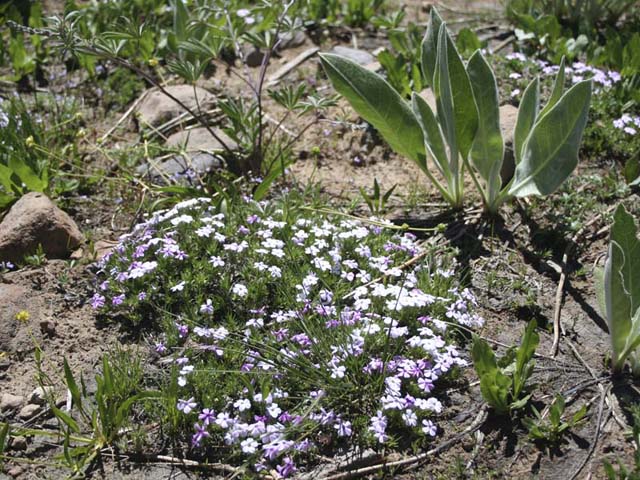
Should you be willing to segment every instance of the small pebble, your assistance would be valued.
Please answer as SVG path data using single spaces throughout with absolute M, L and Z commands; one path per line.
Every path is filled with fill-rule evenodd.
M 54 392 L 54 386 L 45 386 L 43 387 L 38 387 L 31 392 L 30 400 L 31 404 L 44 405 L 48 402 L 48 398 L 52 396 Z
M 42 408 L 38 405 L 34 404 L 29 404 L 27 405 L 21 409 L 18 415 L 20 419 L 26 420 L 30 419 L 36 415 L 41 409 Z
M 13 410 L 18 409 L 24 402 L 24 397 L 7 393 L 3 393 L 0 397 L 0 411 Z
M 12 438 L 10 446 L 12 450 L 17 451 L 23 451 L 27 449 L 27 441 L 25 437 L 23 436 L 18 436 Z

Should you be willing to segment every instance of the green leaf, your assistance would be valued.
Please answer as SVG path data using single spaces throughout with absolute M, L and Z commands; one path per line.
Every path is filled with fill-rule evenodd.
M 82 409 L 82 399 L 80 393 L 80 391 L 74 378 L 66 357 L 63 360 L 63 367 L 65 378 L 65 382 L 68 389 L 71 395 L 73 403 L 77 408 Z
M 482 44 L 477 35 L 471 29 L 467 28 L 462 28 L 458 33 L 456 39 L 456 45 L 458 50 L 463 56 L 468 57 L 478 50 L 482 48 Z
M 426 169 L 426 162 L 424 142 L 422 130 L 413 112 L 408 104 L 382 77 L 347 59 L 333 54 L 320 54 L 322 64 L 335 89 L 347 99 L 358 114 L 377 129 L 381 135 L 389 144 L 394 151 L 413 160 L 422 168 Z
M 520 163 L 523 148 L 525 141 L 531 130 L 538 116 L 540 102 L 539 91 L 539 78 L 536 77 L 527 87 L 524 92 L 519 108 L 514 133 L 513 146 L 515 161 L 516 165 Z
M 75 433 L 80 433 L 80 429 L 77 423 L 70 415 L 58 408 L 54 405 L 50 405 L 51 409 L 55 416 L 66 425 Z
M 443 22 L 436 8 L 431 6 L 430 17 L 426 33 L 421 44 L 421 64 L 423 76 L 426 80 L 427 84 L 432 87 L 435 73 L 437 53 L 438 36 L 440 29 L 440 27 Z
M 608 254 L 604 271 L 604 290 L 606 317 L 612 344 L 613 367 L 617 372 L 621 369 L 628 354 L 630 346 L 636 342 L 634 336 L 639 334 L 632 329 L 639 327 L 632 322 L 632 315 L 637 318 L 637 311 L 640 305 L 640 241 L 637 237 L 637 228 L 633 218 L 621 204 L 615 211 Z
M 503 161 L 504 145 L 500 127 L 499 110 L 499 103 L 496 79 L 491 68 L 479 49 L 468 62 L 467 69 L 478 114 L 478 126 L 469 156 L 473 165 L 485 181 L 487 186 L 486 198 L 491 200 L 497 196 L 501 183 L 500 173 Z
M 516 353 L 515 370 L 513 374 L 513 394 L 514 400 L 518 399 L 524 390 L 527 381 L 533 369 L 533 364 L 532 359 L 539 342 L 539 336 L 535 330 L 538 327 L 534 319 L 527 326 L 520 345 Z
M 42 180 L 24 161 L 20 160 L 14 155 L 10 155 L 8 161 L 8 166 L 19 178 L 21 182 L 25 185 L 28 190 L 32 191 L 41 192 L 45 190 L 48 184 Z
M 412 96 L 412 107 L 415 115 L 422 129 L 426 149 L 442 174 L 447 180 L 451 178 L 451 173 L 447 156 L 447 152 L 438 122 L 431 108 L 425 100 L 418 94 L 414 92 Z M 427 166 L 425 161 L 425 167 Z
M 558 102 L 553 108 L 536 122 L 525 143 L 522 153 L 522 157 L 516 168 L 514 182 L 509 191 L 510 195 L 523 196 L 534 194 L 545 195 L 552 193 L 560 186 L 576 167 L 578 160 L 578 151 L 587 119 L 591 93 L 591 81 L 583 81 L 572 87 Z
M 540 113 L 540 117 L 543 116 L 555 106 L 562 96 L 564 88 L 565 80 L 565 57 L 562 57 L 558 72 L 555 79 L 554 84 L 551 95 L 549 100 L 545 106 Z
M 480 386 L 483 397 L 491 407 L 495 409 L 497 413 L 507 413 L 509 409 L 509 404 L 508 399 L 511 387 L 511 380 L 498 369 L 494 354 L 487 342 L 478 337 L 474 337 L 471 354 L 475 369 L 480 379 Z
M 438 52 L 433 90 L 436 97 L 438 109 L 438 118 L 444 126 L 443 131 L 450 150 L 450 162 L 452 173 L 457 174 L 457 156 L 458 152 L 465 158 L 467 157 L 475 136 L 478 124 L 478 115 L 468 74 L 444 23 L 440 27 L 438 42 Z

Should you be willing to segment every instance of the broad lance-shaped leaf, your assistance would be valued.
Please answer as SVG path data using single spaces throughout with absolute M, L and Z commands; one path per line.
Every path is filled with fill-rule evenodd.
M 348 100 L 356 112 L 364 119 L 373 125 L 396 152 L 413 160 L 422 168 L 426 170 L 426 160 L 424 142 L 422 130 L 410 106 L 383 78 L 352 61 L 334 54 L 320 54 L 322 64 L 335 89 Z
M 432 6 L 430 13 L 430 17 L 426 32 L 421 44 L 421 66 L 423 75 L 427 82 L 428 86 L 433 86 L 433 81 L 436 65 L 438 36 L 440 29 L 440 27 L 443 22 L 436 8 Z
M 437 167 L 446 179 L 451 178 L 451 173 L 449 167 L 446 148 L 442 136 L 440 127 L 434 114 L 427 102 L 418 94 L 414 92 L 412 96 L 412 107 L 418 121 L 422 128 L 426 149 L 435 162 Z
M 565 80 L 565 58 L 563 55 L 559 68 L 559 70 L 556 76 L 553 88 L 552 93 L 547 103 L 540 113 L 540 117 L 544 116 L 548 112 L 555 106 L 562 96 L 564 88 Z
M 620 370 L 625 360 L 625 351 L 634 340 L 630 337 L 633 333 L 632 317 L 637 311 L 640 306 L 640 241 L 637 237 L 637 229 L 633 217 L 620 205 L 615 212 L 608 255 L 604 270 L 604 282 L 605 314 L 610 334 L 613 353 L 614 370 Z
M 522 157 L 516 168 L 513 184 L 508 193 L 520 197 L 530 195 L 547 195 L 554 192 L 574 170 L 578 161 L 578 151 L 587 119 L 591 93 L 591 81 L 583 81 L 573 86 L 546 115 L 540 117 L 534 126 L 523 146 Z
M 520 103 L 514 132 L 513 145 L 514 156 L 516 165 L 520 162 L 522 154 L 522 150 L 526 140 L 538 116 L 540 102 L 539 89 L 539 78 L 536 77 L 527 87 L 525 90 Z
M 437 101 L 439 121 L 445 126 L 444 133 L 450 148 L 450 159 L 452 172 L 457 172 L 457 161 L 456 154 L 460 153 L 465 159 L 467 157 L 475 136 L 478 124 L 478 115 L 473 97 L 473 93 L 468 74 L 444 23 L 440 27 L 438 39 L 438 49 L 433 90 Z
M 479 50 L 469 59 L 467 70 L 472 88 L 478 114 L 478 127 L 469 156 L 473 165 L 478 171 L 487 184 L 488 197 L 492 199 L 498 192 L 501 183 L 500 172 L 502 166 L 504 146 L 500 127 L 499 112 L 499 104 L 496 80 L 489 65 Z

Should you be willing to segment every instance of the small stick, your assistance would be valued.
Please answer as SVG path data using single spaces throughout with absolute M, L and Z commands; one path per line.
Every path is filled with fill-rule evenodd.
M 417 463 L 427 458 L 438 454 L 446 450 L 466 436 L 476 431 L 482 426 L 488 415 L 487 408 L 483 407 L 472 424 L 468 426 L 465 430 L 451 439 L 444 442 L 438 446 L 426 452 L 413 457 L 391 462 L 385 462 L 351 471 L 344 472 L 334 475 L 323 477 L 323 480 L 345 480 L 365 476 L 376 472 L 381 469 L 406 466 Z
M 561 269 L 561 273 L 556 293 L 554 314 L 553 321 L 553 342 L 550 355 L 553 357 L 557 356 L 559 347 L 560 333 L 561 328 L 564 336 L 564 329 L 561 324 L 561 310 L 564 290 L 564 286 L 566 279 L 566 266 L 568 258 L 568 253 L 570 249 L 568 245 L 563 255 Z
M 601 428 L 605 425 L 601 425 L 604 405 L 606 397 L 611 387 L 610 385 L 607 389 L 602 391 L 598 411 L 598 415 L 597 420 L 596 429 L 593 440 L 587 454 L 577 469 L 571 477 L 570 480 L 575 480 L 583 469 L 587 463 L 589 459 L 595 450 L 598 440 Z M 607 419 L 608 421 L 608 414 Z
M 135 101 L 133 103 L 129 108 L 109 130 L 99 139 L 99 143 L 103 143 L 124 121 L 126 119 L 130 116 L 135 109 L 149 93 L 153 89 L 146 91 Z
M 297 67 L 315 54 L 320 51 L 320 47 L 312 47 L 312 48 L 305 50 L 274 73 L 270 77 L 266 85 L 267 87 L 271 87 L 276 85 L 279 81 L 291 71 Z

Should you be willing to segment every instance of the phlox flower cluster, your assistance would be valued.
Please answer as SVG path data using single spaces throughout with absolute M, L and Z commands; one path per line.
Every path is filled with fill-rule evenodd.
M 614 120 L 612 125 L 616 128 L 621 130 L 629 135 L 635 136 L 640 130 L 640 116 L 632 116 L 627 114 L 623 114 L 620 118 Z
M 202 450 L 208 445 L 224 444 L 248 460 L 254 470 L 275 469 L 284 478 L 306 467 L 301 462 L 327 437 L 337 446 L 364 441 L 374 447 L 386 445 L 394 436 L 426 441 L 438 434 L 438 417 L 446 406 L 438 395 L 439 380 L 467 363 L 446 335 L 457 323 L 473 329 L 484 322 L 473 311 L 476 300 L 471 292 L 458 286 L 450 264 L 419 263 L 409 268 L 400 267 L 421 250 L 414 235 L 393 233 L 380 221 L 369 223 L 320 216 L 307 219 L 275 204 L 249 202 L 223 214 L 216 210 L 206 198 L 181 203 L 135 227 L 99 265 L 99 282 L 91 304 L 102 312 L 118 312 L 136 320 L 156 321 L 162 332 L 152 346 L 180 394 L 176 407 L 191 432 L 191 447 Z

